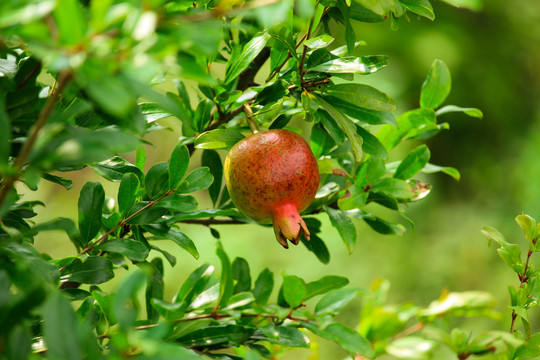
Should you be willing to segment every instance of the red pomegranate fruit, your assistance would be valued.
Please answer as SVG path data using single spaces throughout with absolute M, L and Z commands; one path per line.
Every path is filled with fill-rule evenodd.
M 288 239 L 297 246 L 301 233 L 309 241 L 309 231 L 305 223 L 299 214 L 309 206 L 313 200 L 318 189 L 319 177 L 317 162 L 309 146 L 301 136 L 291 131 L 281 129 L 258 132 L 240 141 L 234 145 L 225 159 L 224 170 L 226 184 L 232 200 L 240 212 L 259 223 L 273 223 L 276 238 L 283 247 L 288 248 Z

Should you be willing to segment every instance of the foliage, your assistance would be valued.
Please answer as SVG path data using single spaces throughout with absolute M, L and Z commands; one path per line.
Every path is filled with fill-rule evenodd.
M 473 341 L 465 330 L 449 329 L 444 320 L 456 316 L 492 316 L 493 298 L 484 292 L 447 293 L 426 308 L 410 304 L 391 306 L 385 303 L 388 284 L 381 279 L 368 290 L 346 287 L 349 281 L 341 275 L 305 280 L 287 272 L 279 281 L 268 268 L 252 279 L 248 259 L 229 259 L 212 224 L 238 225 L 252 221 L 236 211 L 222 182 L 222 154 L 249 132 L 253 119 L 260 128 L 310 129 L 310 145 L 319 162 L 322 184 L 314 202 L 303 214 L 313 237 L 302 243 L 323 263 L 330 262 L 330 251 L 320 235 L 320 216 L 327 216 L 351 253 L 358 237 L 352 219 L 362 220 L 378 233 L 401 235 L 405 226 L 374 214 L 373 208 L 384 207 L 412 224 L 405 212 L 409 204 L 425 198 L 432 188 L 417 177 L 438 171 L 459 179 L 458 170 L 430 163 L 430 149 L 421 142 L 450 127 L 439 118 L 450 111 L 481 118 L 480 110 L 443 104 L 451 89 L 451 76 L 444 62 L 435 60 L 420 91 L 419 107 L 395 116 L 396 103 L 388 94 L 362 83 L 362 76 L 377 72 L 390 64 L 387 55 L 352 55 L 359 44 L 352 23 L 388 21 L 394 29 L 400 20 L 418 16 L 434 20 L 433 8 L 428 0 L 231 2 L 165 0 L 135 1 L 10 0 L 0 3 L 0 229 L 0 347 L 3 358 L 97 359 L 102 358 L 215 359 L 272 358 L 293 347 L 307 348 L 315 336 L 335 341 L 349 354 L 370 359 L 386 353 L 399 358 L 427 358 L 436 343 L 446 344 L 462 359 L 475 354 L 494 353 L 514 360 L 539 355 L 536 337 L 531 332 L 526 310 L 536 303 L 536 274 L 528 259 L 536 250 L 537 224 L 525 215 L 517 218 L 531 244 L 525 265 L 521 262 L 519 249 L 488 228 L 485 233 L 500 245 L 499 253 L 520 277 L 520 288 L 511 288 L 512 333 L 496 331 L 478 335 Z M 71 189 L 72 183 L 61 174 L 89 167 L 106 180 L 119 183 L 118 194 L 106 194 L 101 182 L 87 182 L 80 191 L 77 220 L 61 217 L 38 225 L 32 221 L 43 202 L 24 200 L 23 193 L 37 190 L 41 181 L 49 181 Z M 196 259 L 200 256 L 195 242 L 182 232 L 183 222 L 211 227 L 221 267 L 220 274 L 212 264 L 202 264 L 185 279 L 172 299 L 164 298 L 164 259 L 174 266 L 178 259 L 158 246 L 158 240 L 169 239 Z M 157 120 L 172 116 L 181 124 L 182 135 L 167 161 L 146 165 L 145 134 L 162 129 Z M 73 256 L 54 260 L 32 247 L 36 235 L 60 229 L 74 246 Z M 363 297 L 362 316 L 357 330 L 334 318 L 351 300 Z M 132 269 L 112 293 L 103 289 L 120 268 Z M 204 190 L 214 207 L 200 209 L 194 193 Z M 173 78 L 176 90 L 164 93 L 155 86 Z M 525 334 L 514 333 L 515 319 L 523 319 Z M 343 46 L 333 47 L 334 35 L 344 30 Z M 191 161 L 195 151 L 202 151 L 201 162 Z M 403 142 L 414 148 L 403 156 Z

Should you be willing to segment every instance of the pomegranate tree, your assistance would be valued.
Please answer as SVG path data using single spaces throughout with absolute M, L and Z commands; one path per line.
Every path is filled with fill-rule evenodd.
M 288 240 L 297 245 L 302 234 L 309 241 L 309 230 L 299 213 L 306 209 L 313 200 L 318 189 L 319 177 L 317 162 L 309 146 L 301 136 L 291 131 L 281 129 L 258 132 L 236 143 L 227 156 L 224 163 L 226 184 L 232 200 L 240 212 L 259 223 L 273 223 L 276 238 L 283 247 L 288 248 Z

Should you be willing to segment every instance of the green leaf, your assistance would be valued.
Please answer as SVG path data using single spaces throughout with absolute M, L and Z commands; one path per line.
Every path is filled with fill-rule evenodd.
M 213 176 L 210 171 L 209 167 L 201 167 L 195 169 L 189 173 L 186 177 L 180 184 L 177 189 L 177 193 L 190 193 L 208 188 L 212 184 L 214 180 Z
M 167 209 L 173 212 L 179 212 L 184 213 L 191 212 L 197 209 L 198 203 L 196 198 L 190 195 L 171 194 L 158 202 L 155 206 L 162 207 Z
M 190 254 L 196 259 L 200 258 L 197 248 L 193 242 L 188 236 L 181 232 L 175 229 L 171 229 L 166 233 L 166 237 L 174 242 Z
M 201 165 L 209 168 L 214 180 L 208 189 L 209 194 L 213 204 L 215 206 L 218 200 L 222 188 L 223 170 L 223 166 L 221 158 L 217 152 L 213 150 L 204 150 L 202 156 L 201 161 Z
M 221 325 L 217 326 L 211 326 L 196 330 L 175 340 L 179 343 L 189 348 L 198 347 L 200 346 L 207 347 L 220 344 L 239 344 L 249 339 L 253 333 L 254 329 L 245 327 L 238 325 Z
M 214 271 L 214 267 L 208 264 L 203 264 L 191 273 L 177 293 L 173 298 L 173 302 L 177 303 L 185 300 L 189 303 L 196 294 L 197 289 L 204 289 Z
M 373 12 L 378 15 L 385 17 L 389 12 L 395 9 L 395 5 L 394 1 L 388 0 L 358 0 L 358 3 L 365 8 Z
M 163 216 L 168 213 L 167 209 L 160 207 L 150 207 L 143 210 L 142 209 L 149 205 L 148 201 L 140 201 L 135 203 L 132 207 L 128 212 L 126 218 L 130 218 L 127 224 L 134 225 L 144 225 L 156 222 L 162 219 Z
M 273 273 L 266 267 L 259 275 L 255 282 L 252 290 L 251 290 L 255 298 L 256 303 L 262 305 L 266 304 L 271 294 L 273 289 L 274 283 Z
M 123 255 L 129 259 L 135 261 L 143 261 L 147 258 L 149 251 L 145 244 L 139 241 L 127 238 L 118 238 L 116 239 L 108 240 L 96 248 L 104 251 L 118 253 Z
M 251 292 L 241 292 L 235 294 L 230 297 L 227 306 L 223 309 L 228 310 L 229 310 L 244 306 L 254 302 L 256 300 Z
M 194 115 L 193 122 L 194 130 L 199 133 L 203 132 L 212 120 L 212 109 L 214 106 L 214 102 L 208 99 L 204 99 L 200 101 L 197 107 Z
M 400 199 L 409 199 L 413 197 L 414 193 L 411 186 L 405 181 L 400 179 L 392 178 L 383 178 L 372 184 L 372 191 L 382 193 L 386 195 Z
M 78 205 L 78 221 L 80 233 L 85 243 L 87 243 L 97 235 L 101 227 L 101 223 L 102 209 L 105 197 L 104 189 L 100 183 L 94 182 L 87 182 L 81 190 Z
M 35 1 L 31 2 L 26 1 L 22 2 L 16 2 L 5 3 L 6 6 L 2 6 L 0 13 L 0 27 L 2 28 L 20 24 L 28 23 L 41 18 L 53 11 L 56 5 L 56 0 L 44 0 L 39 2 L 39 6 L 37 6 Z
M 435 15 L 433 11 L 433 8 L 429 0 L 400 0 L 401 3 L 410 11 L 416 14 L 424 17 L 430 20 L 435 20 Z
M 327 265 L 330 261 L 330 255 L 328 249 L 325 244 L 320 237 L 316 234 L 312 233 L 308 242 L 303 238 L 301 240 L 308 250 L 314 253 L 318 260 Z M 308 224 L 308 228 L 311 232 L 311 226 L 306 222 Z
M 302 105 L 304 109 L 307 113 L 314 113 L 318 110 L 319 106 L 319 102 L 316 97 L 312 94 L 306 91 L 303 91 L 301 95 L 301 99 Z
M 83 42 L 86 37 L 87 27 L 87 20 L 81 4 L 76 0 L 58 0 L 53 16 L 55 21 L 55 25 L 62 43 L 68 45 L 75 45 Z
M 419 316 L 431 318 L 450 315 L 457 316 L 486 316 L 496 304 L 495 298 L 489 293 L 481 291 L 466 291 L 464 292 L 457 292 L 445 293 L 437 300 L 431 303 L 427 308 L 423 309 L 419 312 Z
M 134 165 L 130 163 L 121 157 L 116 156 L 112 158 L 89 166 L 93 169 L 101 176 L 110 181 L 121 181 L 124 175 L 130 173 L 136 175 L 140 181 L 144 178 L 144 175 L 140 169 Z
M 140 289 L 146 284 L 146 276 L 145 272 L 138 268 L 137 270 L 130 272 L 122 281 L 118 287 L 113 300 L 113 304 L 112 304 L 115 317 L 122 330 L 127 332 L 132 327 L 133 327 L 137 318 L 139 308 L 139 304 L 137 294 Z
M 189 151 L 185 145 L 176 145 L 172 153 L 170 158 L 168 171 L 169 173 L 169 190 L 175 190 L 180 183 L 187 171 L 189 165 L 190 157 Z
M 280 51 L 276 53 L 288 55 L 284 50 L 285 48 L 291 56 L 298 60 L 298 56 L 296 52 L 296 44 L 293 38 L 291 30 L 286 26 L 281 24 L 274 27 L 269 30 L 270 35 L 277 40 L 278 40 L 283 47 L 277 46 L 272 46 L 272 50 L 276 49 Z M 277 62 L 277 66 L 281 64 L 281 62 Z M 272 67 L 272 72 L 274 69 Z
M 425 165 L 421 172 L 428 173 L 442 172 L 450 176 L 459 181 L 460 179 L 460 174 L 458 170 L 454 168 L 450 167 L 443 167 L 429 163 Z
M 148 123 L 151 123 L 161 119 L 166 118 L 173 115 L 169 112 L 164 110 L 159 104 L 149 102 L 147 103 L 140 103 L 139 106 L 143 115 Z
M 150 168 L 146 175 L 145 180 L 145 189 L 147 194 L 150 199 L 155 199 L 166 193 L 169 187 L 169 162 L 159 162 Z
M 249 265 L 247 261 L 243 258 L 238 257 L 233 260 L 232 266 L 232 276 L 235 281 L 234 292 L 235 294 L 243 292 L 250 291 L 251 289 L 251 278 Z
M 202 149 L 223 149 L 227 150 L 231 148 L 239 141 L 245 137 L 241 132 L 232 130 L 220 129 L 217 129 L 205 132 L 198 136 L 195 141 L 195 147 Z
M 321 295 L 326 293 L 332 290 L 341 288 L 347 285 L 350 282 L 347 278 L 339 276 L 325 276 L 320 279 L 316 281 L 310 282 L 306 284 L 306 294 L 303 300 L 307 300 L 315 296 Z
M 481 110 L 476 108 L 466 108 L 460 107 L 453 105 L 449 105 L 441 108 L 436 111 L 436 115 L 438 116 L 449 113 L 456 112 L 462 112 L 471 117 L 483 118 L 483 114 Z
M 371 155 L 385 159 L 388 157 L 387 151 L 383 144 L 379 140 L 379 139 L 361 126 L 357 125 L 356 128 L 357 134 L 361 137 L 363 141 L 362 146 L 363 151 Z
M 358 289 L 345 288 L 343 289 L 333 290 L 322 297 L 316 305 L 314 310 L 316 315 L 333 314 L 337 313 L 346 305 L 352 300 L 358 296 L 362 292 Z
M 357 162 L 361 161 L 363 155 L 362 146 L 362 138 L 357 134 L 356 130 L 356 126 L 353 122 L 340 112 L 338 111 L 323 99 L 319 97 L 319 102 L 323 108 L 345 133 L 350 142 Z
M 46 173 L 44 173 L 40 176 L 44 179 L 53 183 L 58 184 L 62 186 L 66 189 L 69 190 L 72 188 L 73 184 L 72 180 L 65 178 Z
M 402 141 L 406 139 L 417 137 L 423 134 L 430 134 L 438 132 L 440 129 L 437 124 L 435 113 L 432 109 L 416 109 L 403 114 L 397 118 L 398 126 L 384 125 L 376 135 L 389 151 L 399 144 Z
M 237 217 L 242 218 L 248 220 L 248 219 L 242 216 L 238 211 L 230 209 L 204 209 L 189 213 L 177 215 L 171 220 L 178 221 L 192 219 L 196 219 L 212 217 L 221 216 Z
M 356 237 L 357 235 L 355 226 L 345 212 L 340 210 L 324 206 L 324 210 L 328 215 L 331 223 L 333 227 L 337 229 L 343 241 L 347 247 L 349 253 L 352 253 L 356 242 Z
M 436 343 L 430 340 L 415 336 L 406 336 L 408 337 L 396 339 L 386 346 L 385 350 L 391 355 L 397 358 L 406 359 L 428 360 L 433 358 L 432 353 L 436 345 Z
M 44 337 L 47 347 L 47 356 L 52 359 L 65 360 L 77 360 L 83 358 L 83 351 L 81 347 L 81 340 L 78 335 L 79 331 L 79 323 L 69 301 L 58 291 L 51 291 L 47 301 L 43 309 L 43 325 Z
M 133 91 L 133 87 L 128 85 L 129 83 L 119 76 L 114 76 L 103 72 L 97 71 L 98 67 L 88 62 L 80 71 L 81 76 L 79 82 L 80 86 L 83 87 L 90 97 L 102 110 L 115 117 L 122 118 L 126 118 L 135 109 L 136 103 Z
M 102 161 L 110 158 L 119 153 L 127 152 L 135 149 L 141 143 L 138 139 L 131 135 L 116 128 L 112 127 L 96 130 L 92 130 L 85 128 L 65 125 L 66 129 L 59 135 L 57 130 L 60 128 L 53 126 L 43 130 L 43 137 L 51 140 L 36 144 L 30 156 L 29 161 L 40 165 L 46 170 L 56 169 L 63 170 L 68 170 L 79 169 L 80 167 L 89 163 Z M 119 175 L 117 180 L 120 180 L 122 175 Z
M 306 285 L 303 279 L 296 276 L 284 276 L 282 289 L 285 301 L 289 304 L 290 308 L 294 309 L 300 306 L 306 294 Z
M 136 149 L 136 155 L 135 166 L 142 171 L 144 170 L 146 159 L 146 151 L 144 147 L 141 146 Z
M 263 327 L 259 327 L 259 330 L 264 334 L 266 338 L 260 338 L 275 344 L 292 347 L 302 347 L 306 348 L 309 347 L 309 338 L 299 329 L 293 327 L 281 326 L 277 326 L 273 324 L 268 325 Z M 259 338 L 259 336 L 255 335 L 254 338 Z
M 420 146 L 412 150 L 400 163 L 394 175 L 394 178 L 405 180 L 409 179 L 415 176 L 418 172 L 422 170 L 428 162 L 430 157 L 430 151 L 426 145 L 420 145 Z
M 263 49 L 270 38 L 270 36 L 267 32 L 263 32 L 254 37 L 245 45 L 241 51 L 233 53 L 227 64 L 225 75 L 224 83 L 227 84 L 236 79 L 252 62 Z
M 318 36 L 304 41 L 303 45 L 313 50 L 326 47 L 334 41 L 334 39 L 332 36 L 325 34 Z
M 535 219 L 525 214 L 520 214 L 515 219 L 516 222 L 524 232 L 525 237 L 530 243 L 534 250 L 535 245 L 532 241 L 536 242 L 537 238 L 537 225 Z
M 108 281 L 114 277 L 113 266 L 112 262 L 108 259 L 100 256 L 89 256 L 83 263 L 81 260 L 77 259 L 67 266 L 61 271 L 61 280 L 66 281 L 88 284 L 100 284 Z
M 387 66 L 389 62 L 388 56 L 382 55 L 376 55 L 372 56 L 352 57 L 344 57 L 328 61 L 310 68 L 309 71 L 332 73 L 337 73 L 370 74 L 378 71 Z M 359 84 L 342 84 L 345 85 L 361 85 Z
M 216 253 L 220 260 L 222 269 L 221 270 L 220 291 L 219 302 L 219 306 L 223 306 L 226 305 L 229 299 L 233 294 L 234 289 L 233 276 L 232 269 L 230 261 L 221 244 L 218 241 L 218 245 L 216 249 Z
M 134 204 L 136 200 L 136 195 L 138 191 L 140 185 L 139 180 L 135 174 L 131 173 L 127 173 L 123 175 L 122 180 L 119 187 L 118 194 L 118 202 L 119 210 L 121 214 L 126 214 L 131 208 Z
M 351 104 L 363 108 L 377 111 L 392 112 L 397 108 L 394 100 L 386 94 L 368 85 L 362 84 L 355 84 L 346 83 L 342 84 L 328 86 L 327 95 L 334 97 Z
M 351 353 L 359 354 L 368 358 L 372 358 L 374 354 L 374 351 L 370 343 L 365 338 L 355 331 L 343 324 L 335 322 L 327 326 L 324 330 L 324 334 L 329 334 L 329 338 L 334 341 L 345 350 Z
M 447 3 L 456 7 L 469 9 L 474 11 L 478 11 L 482 10 L 484 3 L 482 0 L 441 0 Z
M 151 300 L 154 299 L 162 299 L 164 291 L 164 281 L 163 283 L 164 268 L 162 259 L 155 257 L 148 265 L 150 268 L 147 278 L 146 288 L 145 295 L 147 315 L 147 319 L 153 323 L 157 323 L 159 319 L 159 315 L 157 311 L 152 307 Z
M 400 224 L 390 222 L 376 216 L 367 216 L 362 219 L 372 228 L 372 229 L 381 234 L 388 235 L 396 235 L 400 236 L 407 230 L 404 226 Z
M 451 78 L 450 73 L 446 65 L 442 60 L 435 60 L 430 69 L 427 77 L 422 86 L 420 101 L 420 107 L 434 109 L 442 104 L 450 92 L 451 86 Z
M 488 239 L 489 243 L 494 240 L 500 247 L 497 251 L 506 264 L 514 270 L 518 274 L 522 272 L 521 251 L 519 246 L 515 244 L 508 243 L 500 232 L 495 229 L 491 227 L 485 227 L 482 231 L 483 235 Z
M 332 148 L 335 144 L 335 143 L 327 132 L 320 123 L 313 124 L 310 140 L 310 146 L 316 158 L 319 159 L 323 155 L 328 154 Z

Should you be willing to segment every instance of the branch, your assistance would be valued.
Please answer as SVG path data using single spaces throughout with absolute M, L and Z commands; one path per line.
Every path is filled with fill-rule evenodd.
M 6 177 L 0 191 L 0 205 L 2 205 L 5 200 L 7 195 L 12 188 L 15 182 L 20 178 L 22 169 L 33 147 L 40 132 L 47 122 L 55 107 L 60 97 L 60 95 L 72 77 L 72 73 L 71 70 L 63 70 L 59 75 L 56 87 L 52 92 L 39 115 L 29 135 L 13 165 L 14 174 Z

